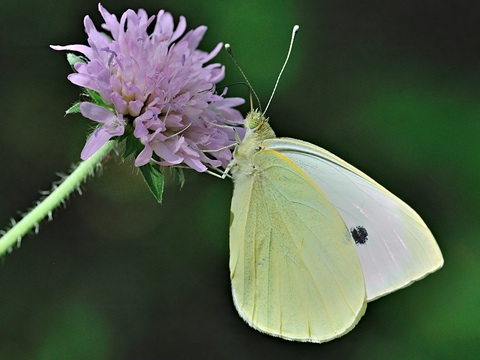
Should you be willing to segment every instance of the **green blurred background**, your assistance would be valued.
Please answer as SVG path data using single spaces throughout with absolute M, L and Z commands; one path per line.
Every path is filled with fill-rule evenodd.
M 206 1 L 111 1 L 102 2 L 109 11 L 120 15 L 125 9 L 142 7 L 152 14 L 163 8 L 178 16 L 185 15 L 190 29 L 205 23 L 209 28 L 200 48 L 210 50 L 220 41 L 231 43 L 236 56 L 265 106 L 286 53 L 293 24 L 301 25 L 290 62 L 268 113 L 278 135 L 304 139 L 326 148 L 366 172 L 416 209 L 435 234 L 445 257 L 445 268 L 408 288 L 371 303 L 364 318 L 352 332 L 339 339 L 320 345 L 288 342 L 260 334 L 245 324 L 236 313 L 231 300 L 228 265 L 228 231 L 231 182 L 190 171 L 181 192 L 173 181 L 167 186 L 163 205 L 158 205 L 131 165 L 112 160 L 105 167 L 103 175 L 87 182 L 83 196 L 73 195 L 66 208 L 55 212 L 53 222 L 44 222 L 38 235 L 25 237 L 20 248 L 0 262 L 0 359 L 151 359 L 170 358 L 279 359 L 378 358 L 401 359 L 474 359 L 480 355 L 480 221 L 480 143 L 480 3 L 476 0 L 375 0 L 285 1 L 274 0 Z M 48 189 L 57 171 L 67 171 L 71 163 L 79 160 L 89 122 L 79 116 L 63 117 L 64 111 L 79 98 L 79 90 L 65 79 L 70 70 L 63 53 L 48 49 L 49 44 L 86 43 L 82 18 L 88 13 L 100 25 L 97 1 L 19 0 L 0 4 L 0 85 L 2 124 L 0 135 L 0 152 L 3 156 L 0 178 L 0 224 L 5 228 L 11 216 L 29 207 L 38 197 L 38 190 Z M 227 65 L 226 85 L 243 80 L 224 52 L 216 59 Z M 236 85 L 229 94 L 248 98 L 247 89 Z

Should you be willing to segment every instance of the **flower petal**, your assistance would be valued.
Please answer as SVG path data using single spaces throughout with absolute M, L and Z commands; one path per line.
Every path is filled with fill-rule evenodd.
M 112 136 L 111 134 L 102 127 L 100 127 L 94 131 L 87 141 L 82 151 L 80 156 L 82 160 L 86 160 L 102 147 Z
M 80 111 L 83 116 L 89 119 L 100 123 L 104 123 L 113 117 L 115 117 L 115 114 L 103 107 L 87 102 L 82 102 L 80 105 Z
M 153 152 L 152 148 L 147 144 L 143 150 L 140 153 L 135 160 L 135 166 L 138 167 L 142 166 L 150 162 L 151 158 L 152 158 Z

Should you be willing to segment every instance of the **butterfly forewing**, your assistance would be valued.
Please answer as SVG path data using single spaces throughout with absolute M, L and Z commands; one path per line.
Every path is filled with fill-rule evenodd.
M 278 151 L 300 167 L 323 191 L 336 208 L 350 231 L 355 242 L 365 278 L 368 300 L 372 300 L 408 285 L 414 281 L 420 279 L 441 267 L 443 263 L 442 255 L 434 238 L 427 226 L 414 210 L 394 195 L 359 170 L 324 149 L 300 140 L 284 138 L 278 138 L 264 141 L 262 145 L 267 149 Z
M 335 208 L 315 183 L 294 163 L 277 151 L 260 151 L 253 156 L 252 163 L 253 172 L 234 177 L 234 194 L 231 207 L 232 219 L 230 230 L 230 266 L 233 294 L 235 305 L 241 316 L 253 327 L 272 335 L 294 340 L 321 342 L 340 336 L 353 328 L 365 310 L 366 302 L 365 286 L 362 271 L 350 233 Z

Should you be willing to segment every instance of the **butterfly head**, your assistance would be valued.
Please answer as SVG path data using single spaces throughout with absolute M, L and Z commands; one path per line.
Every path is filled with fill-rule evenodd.
M 268 122 L 268 118 L 265 117 L 264 113 L 257 110 L 251 110 L 248 114 L 245 120 L 244 126 L 247 134 L 251 134 L 254 137 L 260 140 L 276 137 Z
M 238 173 L 240 168 L 243 168 L 240 172 L 244 174 L 251 173 L 253 155 L 261 148 L 261 142 L 266 139 L 275 138 L 275 134 L 268 123 L 268 118 L 265 117 L 263 113 L 257 110 L 253 110 L 248 113 L 244 125 L 246 131 L 243 139 L 237 146 L 234 151 L 232 160 L 227 169 L 230 170 L 235 180 L 235 174 Z
M 248 113 L 246 118 L 245 121 L 245 126 L 246 130 L 251 130 L 255 131 L 262 127 L 263 124 L 268 123 L 268 118 L 265 117 L 260 111 L 256 110 L 253 110 Z

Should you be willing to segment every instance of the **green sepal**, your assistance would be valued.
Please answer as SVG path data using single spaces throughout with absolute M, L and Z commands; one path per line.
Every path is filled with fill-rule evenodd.
M 140 167 L 141 172 L 150 190 L 159 204 L 162 202 L 162 198 L 164 187 L 164 175 L 159 165 L 150 162 L 147 164 Z
M 125 159 L 132 155 L 135 157 L 137 157 L 143 149 L 144 147 L 140 140 L 133 135 L 134 129 L 132 124 L 127 124 L 125 128 L 124 134 L 118 137 L 118 141 L 124 143 L 123 152 L 123 158 Z
M 74 66 L 77 62 L 81 62 L 85 63 L 87 62 L 85 58 L 72 53 L 67 53 L 67 60 L 71 67 L 74 68 Z
M 81 102 L 76 102 L 78 103 L 74 103 L 70 108 L 65 111 L 65 115 L 73 114 L 78 113 L 80 113 L 80 106 Z
M 99 94 L 99 93 L 89 89 L 84 89 L 84 91 L 83 95 L 86 101 L 91 102 L 95 104 L 103 107 L 110 111 L 114 112 L 113 111 L 112 107 L 104 103 L 104 102 Z M 70 108 L 66 110 L 65 114 L 67 115 L 71 114 L 80 113 L 80 106 L 83 101 L 79 101 L 79 102 L 74 103 Z
M 174 179 L 177 175 L 180 188 L 181 189 L 182 189 L 185 183 L 185 176 L 184 172 L 182 168 L 178 168 L 175 167 L 171 169 L 173 169 L 173 173 Z
M 112 107 L 104 103 L 104 102 L 99 93 L 90 89 L 87 89 L 86 87 L 85 91 L 88 96 L 92 101 L 93 103 L 103 107 L 111 111 L 113 110 Z

